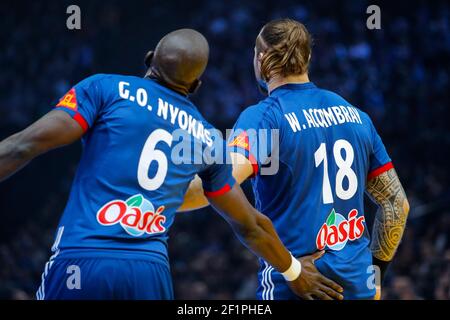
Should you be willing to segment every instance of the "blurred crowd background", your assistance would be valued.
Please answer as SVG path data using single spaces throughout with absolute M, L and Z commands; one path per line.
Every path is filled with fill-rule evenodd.
M 385 299 L 450 299 L 450 208 L 449 167 L 450 131 L 449 126 L 450 6 L 447 1 L 395 1 L 378 2 L 382 16 L 382 30 L 366 29 L 366 9 L 373 1 L 279 1 L 269 0 L 247 1 L 230 0 L 224 1 L 17 1 L 5 0 L 0 5 L 1 26 L 0 31 L 0 140 L 20 130 L 47 112 L 73 84 L 94 73 L 118 73 L 143 75 L 143 56 L 167 32 L 183 27 L 196 28 L 205 34 L 211 45 L 211 60 L 200 91 L 193 99 L 206 118 L 220 129 L 230 128 L 242 110 L 262 98 L 256 89 L 252 67 L 254 40 L 261 26 L 272 18 L 291 17 L 305 23 L 315 39 L 310 77 L 317 85 L 337 92 L 370 115 L 385 143 L 408 194 L 412 208 L 405 236 L 388 276 L 383 292 Z M 0 184 L 0 299 L 33 299 L 44 265 L 49 256 L 55 229 L 64 206 L 81 151 L 80 145 L 76 144 L 40 157 L 12 178 Z M 234 237 L 229 226 L 209 208 L 197 212 L 180 214 L 171 232 L 170 251 L 176 299 L 249 299 L 255 298 L 257 261 Z M 66 27 L 66 7 L 71 4 L 79 4 L 82 15 L 82 30 L 70 32 Z M 367 216 L 373 215 L 376 209 L 367 201 Z

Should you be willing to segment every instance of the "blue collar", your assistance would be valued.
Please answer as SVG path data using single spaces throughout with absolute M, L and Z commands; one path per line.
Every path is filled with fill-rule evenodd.
M 276 88 L 276 89 L 272 91 L 270 95 L 273 95 L 275 92 L 285 90 L 303 90 L 317 88 L 315 84 L 312 82 L 309 82 L 305 83 L 291 83 L 285 84 Z

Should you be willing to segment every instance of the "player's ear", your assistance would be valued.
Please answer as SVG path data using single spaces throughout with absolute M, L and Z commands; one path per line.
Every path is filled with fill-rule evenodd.
M 148 52 L 145 57 L 144 62 L 147 68 L 150 68 L 152 60 L 154 55 L 154 51 L 152 50 Z
M 191 84 L 191 85 L 188 91 L 190 93 L 188 94 L 193 94 L 197 92 L 202 83 L 201 80 L 197 79 Z
M 258 55 L 258 60 L 261 64 L 261 62 L 264 56 L 264 53 L 262 52 L 261 51 Z

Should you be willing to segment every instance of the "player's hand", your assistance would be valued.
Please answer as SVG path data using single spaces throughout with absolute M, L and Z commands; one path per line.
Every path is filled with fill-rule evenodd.
M 325 277 L 319 272 L 315 266 L 315 260 L 319 259 L 326 251 L 321 251 L 310 255 L 298 258 L 302 265 L 301 274 L 297 279 L 288 283 L 293 292 L 303 299 L 308 300 L 312 300 L 316 299 L 323 300 L 343 300 L 343 288 L 331 280 Z

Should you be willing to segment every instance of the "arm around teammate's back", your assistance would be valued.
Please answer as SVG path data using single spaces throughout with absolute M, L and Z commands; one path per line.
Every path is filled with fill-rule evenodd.
M 247 247 L 270 264 L 278 271 L 283 274 L 288 281 L 288 283 L 294 293 L 304 299 L 343 299 L 342 293 L 343 289 L 337 284 L 321 275 L 314 265 L 314 261 L 320 258 L 323 253 L 319 252 L 311 256 L 300 258 L 299 274 L 289 279 L 288 274 L 291 276 L 295 265 L 299 263 L 294 261 L 292 256 L 282 243 L 278 236 L 270 219 L 253 208 L 248 201 L 239 185 L 235 184 L 228 192 L 208 198 L 213 207 L 229 222 L 237 236 Z

